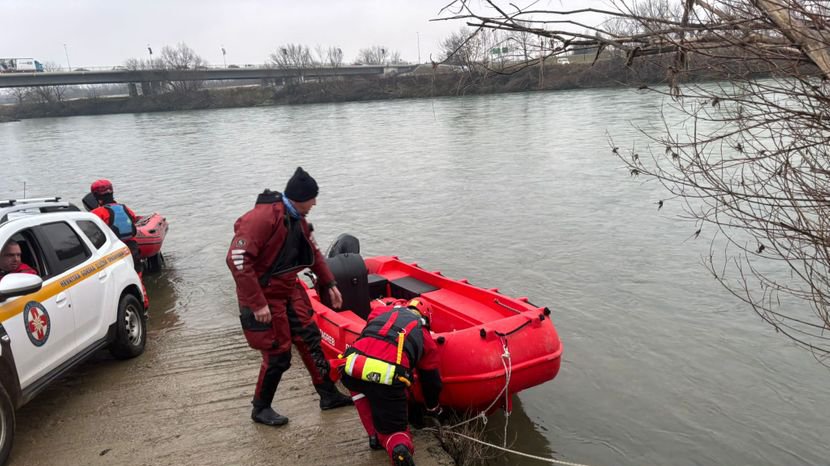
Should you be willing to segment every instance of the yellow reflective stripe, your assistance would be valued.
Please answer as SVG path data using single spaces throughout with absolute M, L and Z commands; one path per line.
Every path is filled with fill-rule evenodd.
M 398 335 L 398 340 L 396 360 L 396 364 L 400 365 L 401 364 L 403 348 L 404 348 L 405 331 L 403 329 Z
M 72 272 L 66 273 L 53 281 L 36 292 L 5 303 L 0 303 L 0 322 L 4 322 L 9 319 L 21 313 L 26 303 L 32 301 L 43 302 L 64 291 L 89 278 L 99 271 L 107 268 L 124 257 L 130 256 L 129 248 L 125 247 L 102 258 L 94 263 Z
M 388 364 L 386 373 L 384 377 L 384 382 L 382 382 L 386 385 L 392 385 L 394 378 L 395 370 L 395 366 Z
M 347 355 L 346 362 L 345 373 L 351 376 L 352 375 L 355 362 L 355 359 L 357 355 L 357 353 L 353 353 L 348 356 Z

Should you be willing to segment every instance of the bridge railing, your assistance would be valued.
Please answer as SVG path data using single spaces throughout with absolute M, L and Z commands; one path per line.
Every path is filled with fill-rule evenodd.
M 0 73 L 0 88 L 66 85 L 78 85 L 120 83 L 227 80 L 267 80 L 300 78 L 327 78 L 347 76 L 378 76 L 386 74 L 412 71 L 417 65 L 384 66 L 376 65 L 348 65 L 337 67 L 316 67 L 302 68 L 268 67 L 261 68 L 247 67 L 240 68 L 222 67 L 207 67 L 195 69 L 149 69 L 133 70 L 123 69 L 97 70 L 87 69 L 83 71 L 59 72 L 50 72 Z
M 196 67 L 178 68 L 180 70 L 221 70 L 244 69 L 308 69 L 331 68 L 345 68 L 357 66 L 383 66 L 393 68 L 415 66 L 410 64 L 394 64 L 380 65 L 372 64 L 368 65 L 360 64 L 344 64 L 334 67 L 320 65 L 304 67 L 279 66 L 266 63 L 257 63 L 255 64 L 247 63 L 245 64 L 212 64 L 200 65 Z M 63 67 L 43 71 L 42 73 L 93 72 L 112 71 L 157 71 L 172 70 L 177 68 L 132 68 L 122 65 L 96 65 L 94 66 L 76 66 L 71 68 Z M 0 71 L 0 74 L 19 73 L 31 73 L 34 71 L 6 72 Z

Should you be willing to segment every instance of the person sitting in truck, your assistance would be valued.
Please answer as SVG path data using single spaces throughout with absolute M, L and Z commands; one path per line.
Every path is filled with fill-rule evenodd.
M 39 274 L 36 270 L 22 261 L 22 250 L 20 244 L 16 241 L 9 239 L 0 251 L 0 278 L 10 273 L 14 273 Z

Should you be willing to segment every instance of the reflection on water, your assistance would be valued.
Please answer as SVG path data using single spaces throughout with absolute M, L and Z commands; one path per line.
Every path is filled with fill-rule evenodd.
M 147 294 L 151 297 L 150 306 L 150 318 L 148 322 L 148 330 L 151 336 L 177 329 L 182 324 L 179 318 L 179 311 L 187 305 L 187 284 L 178 274 L 176 267 L 176 256 L 174 252 L 163 254 L 164 264 L 161 270 L 153 273 L 144 272 L 143 279 Z
M 543 458 L 554 458 L 563 459 L 558 453 L 553 450 L 551 444 L 544 434 L 545 428 L 534 423 L 524 409 L 521 398 L 515 396 L 512 410 L 508 417 L 501 409 L 488 418 L 484 439 L 492 444 L 510 449 L 514 449 Z M 486 463 L 493 465 L 512 465 L 522 458 L 492 448 L 489 454 L 493 457 Z
M 359 238 L 365 255 L 394 255 L 484 287 L 494 287 L 550 308 L 564 346 L 564 360 L 557 380 L 521 393 L 510 426 L 518 450 L 594 465 L 825 464 L 826 452 L 823 430 L 830 415 L 830 373 L 778 335 L 713 282 L 700 266 L 700 255 L 708 252 L 706 241 L 685 241 L 694 228 L 676 219 L 682 211 L 679 202 L 668 201 L 658 213 L 654 203 L 666 195 L 659 186 L 628 177 L 608 148 L 609 134 L 619 146 L 648 150 L 631 126 L 658 123 L 660 98 L 627 90 L 592 90 L 488 96 L 34 120 L 0 125 L 3 164 L 0 198 L 20 196 L 24 180 L 30 195 L 55 195 L 79 200 L 93 179 L 107 177 L 115 183 L 116 197 L 141 214 L 157 210 L 172 225 L 164 245 L 168 269 L 147 279 L 152 301 L 151 332 L 186 331 L 192 333 L 235 329 L 238 325 L 234 286 L 224 262 L 234 220 L 253 205 L 257 193 L 266 187 L 281 190 L 296 166 L 301 165 L 319 181 L 321 195 L 311 216 L 319 244 L 325 245 L 346 230 Z M 530 459 L 496 459 L 496 464 L 537 464 Z

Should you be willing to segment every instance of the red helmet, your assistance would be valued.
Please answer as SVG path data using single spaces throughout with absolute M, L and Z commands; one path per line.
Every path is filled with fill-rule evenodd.
M 412 310 L 416 312 L 426 321 L 426 324 L 428 327 L 432 316 L 432 306 L 427 302 L 420 298 L 414 298 L 407 303 L 407 307 Z
M 90 188 L 91 192 L 96 195 L 102 195 L 108 193 L 113 193 L 113 188 L 112 184 L 109 180 L 105 179 L 100 179 L 93 182 Z

